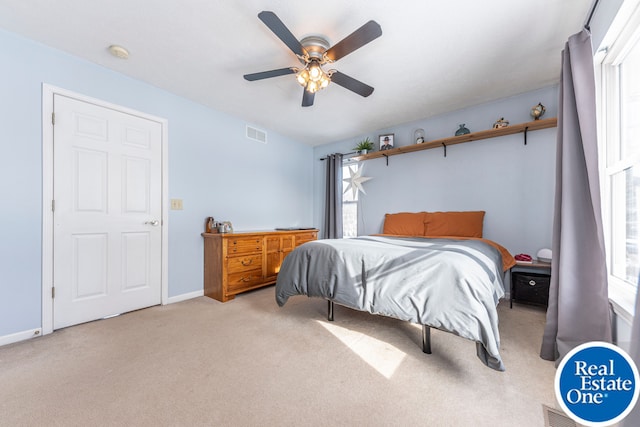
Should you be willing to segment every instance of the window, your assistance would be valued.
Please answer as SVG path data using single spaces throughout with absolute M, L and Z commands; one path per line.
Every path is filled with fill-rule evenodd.
M 640 42 L 636 41 L 630 44 L 630 48 L 626 54 L 622 55 L 616 63 L 607 64 L 606 76 L 610 82 L 611 101 L 616 103 L 616 108 L 612 110 L 608 122 L 608 128 L 612 128 L 606 138 L 606 163 L 605 172 L 608 182 L 611 225 L 611 258 L 610 263 L 612 276 L 632 284 L 637 284 L 638 276 L 638 236 L 640 176 Z
M 358 233 L 358 196 L 359 192 L 355 192 L 355 197 L 351 190 L 343 193 L 343 237 L 347 238 L 352 237 L 357 237 Z M 350 168 L 354 173 L 359 169 L 359 164 L 350 164 L 352 165 L 343 164 L 343 177 L 350 177 Z
M 640 42 L 640 9 L 636 9 L 631 18 L 618 30 L 611 29 L 617 34 L 607 36 L 610 47 L 601 62 L 601 83 L 599 89 L 601 111 L 600 116 L 600 153 L 605 157 L 601 163 L 604 226 L 608 260 L 610 295 L 614 300 L 622 294 L 634 295 L 623 307 L 633 314 L 633 303 L 640 274 L 640 260 L 638 252 L 640 240 Z

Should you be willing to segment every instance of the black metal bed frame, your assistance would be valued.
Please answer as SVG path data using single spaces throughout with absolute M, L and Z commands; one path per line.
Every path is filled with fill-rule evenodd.
M 422 351 L 427 354 L 432 354 L 431 347 L 431 336 L 430 332 L 432 327 L 422 324 Z M 334 304 L 332 300 L 327 300 L 328 304 L 328 312 L 327 317 L 328 321 L 334 321 Z

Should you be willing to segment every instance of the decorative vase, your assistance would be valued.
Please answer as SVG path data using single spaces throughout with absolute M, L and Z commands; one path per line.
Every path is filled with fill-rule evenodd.
M 469 129 L 465 127 L 465 124 L 461 124 L 460 123 L 459 128 L 455 133 L 455 136 L 458 136 L 467 134 L 471 133 Z

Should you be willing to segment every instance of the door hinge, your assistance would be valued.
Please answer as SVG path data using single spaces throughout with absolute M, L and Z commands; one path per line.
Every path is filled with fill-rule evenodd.
M 52 200 L 51 206 L 52 212 L 55 212 L 55 200 Z
M 52 125 L 55 125 L 55 112 L 52 112 L 51 121 L 52 119 Z
M 56 298 L 55 297 L 55 287 L 52 287 L 52 299 Z

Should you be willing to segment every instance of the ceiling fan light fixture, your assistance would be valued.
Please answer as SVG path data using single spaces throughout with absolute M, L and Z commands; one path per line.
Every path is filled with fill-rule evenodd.
M 317 82 L 323 77 L 324 73 L 320 66 L 316 61 L 312 61 L 308 68 L 309 68 L 309 78 L 313 81 Z
M 297 72 L 296 77 L 298 81 L 301 86 L 306 87 L 307 83 L 309 80 L 309 72 L 305 69 L 300 70 L 302 71 Z
M 306 89 L 308 92 L 313 93 L 317 92 L 320 88 L 317 82 L 310 80 L 307 84 Z
M 320 63 L 316 59 L 311 59 L 306 64 L 304 69 L 297 71 L 296 76 L 298 83 L 305 88 L 308 92 L 313 93 L 325 88 L 328 86 L 331 80 L 331 72 L 328 73 L 323 70 Z

